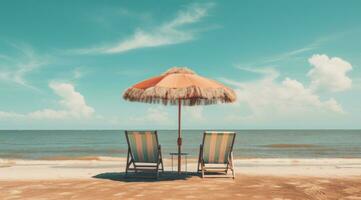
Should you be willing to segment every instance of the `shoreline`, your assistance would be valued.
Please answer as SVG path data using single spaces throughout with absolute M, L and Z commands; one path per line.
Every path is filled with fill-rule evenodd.
M 62 161 L 71 160 L 75 161 L 80 160 L 100 160 L 104 161 L 111 160 L 122 160 L 126 159 L 126 156 L 96 156 L 90 155 L 88 156 L 50 156 L 34 158 L 12 157 L 0 157 L 0 163 L 5 160 L 29 161 Z M 236 160 L 251 160 L 249 159 L 256 160 L 309 160 L 336 160 L 338 159 L 343 160 L 352 159 L 357 160 L 361 160 L 361 156 L 359 157 L 348 157 L 350 156 L 344 157 L 246 157 L 238 156 L 233 158 Z M 188 155 L 188 160 L 196 160 L 198 155 Z M 168 155 L 163 155 L 163 159 L 171 159 Z
M 87 159 L 71 160 L 34 160 L 6 159 L 0 158 L 0 180 L 4 181 L 19 180 L 46 180 L 69 179 L 90 179 L 94 176 L 104 173 L 124 173 L 126 158 L 122 157 L 88 157 Z M 265 158 L 244 158 L 242 159 L 235 159 L 235 170 L 239 175 L 288 177 L 289 176 L 296 177 L 327 177 L 344 178 L 361 177 L 361 158 L 339 158 L 305 159 Z M 197 167 L 197 159 L 192 158 L 188 160 L 187 168 L 189 172 L 195 172 Z M 172 171 L 170 159 L 164 159 L 165 171 Z M 185 168 L 183 162 L 183 169 Z

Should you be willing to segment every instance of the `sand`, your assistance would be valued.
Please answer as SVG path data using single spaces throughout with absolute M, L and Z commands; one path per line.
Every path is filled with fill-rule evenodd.
M 300 177 L 295 178 L 289 177 L 251 176 L 239 175 L 236 180 L 220 178 L 204 179 L 194 176 L 185 177 L 184 179 L 177 179 L 161 178 L 157 181 L 152 180 L 134 179 L 127 179 L 123 178 L 123 174 L 111 174 L 102 178 L 95 178 L 87 180 L 54 180 L 20 181 L 0 181 L 0 199 L 38 199 L 128 199 L 142 199 L 146 200 L 165 199 L 267 199 L 275 200 L 286 199 L 361 199 L 361 180 L 356 178 L 336 179 L 332 178 Z
M 213 178 L 201 179 L 196 173 L 192 172 L 179 176 L 171 172 L 170 161 L 166 160 L 167 171 L 157 180 L 146 178 L 124 177 L 124 158 L 90 158 L 78 160 L 12 160 L 0 159 L 0 199 L 95 199 L 144 199 L 148 200 L 159 199 L 275 199 L 361 199 L 361 159 L 236 159 L 236 166 L 237 176 L 235 180 L 228 178 Z M 195 171 L 196 165 L 193 159 L 188 166 L 189 171 Z

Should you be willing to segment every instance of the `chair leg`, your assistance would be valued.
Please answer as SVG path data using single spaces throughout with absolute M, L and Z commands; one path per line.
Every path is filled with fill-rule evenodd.
M 164 166 L 162 156 L 161 147 L 160 144 L 158 148 L 159 150 L 159 158 L 161 166 L 161 169 L 163 173 L 164 171 Z
M 162 166 L 161 171 L 164 172 L 164 167 L 163 160 L 161 160 L 161 168 Z
M 235 178 L 235 171 L 233 167 L 232 168 L 232 174 L 234 180 Z
M 158 179 L 159 175 L 159 168 L 160 162 L 157 163 L 156 172 L 156 179 Z
M 233 152 L 231 152 L 231 167 L 233 178 L 234 180 L 235 178 L 235 172 L 233 158 Z
M 228 174 L 228 171 L 230 167 L 229 164 L 229 163 L 228 161 L 226 168 L 225 173 Z
M 201 167 L 200 165 L 200 161 L 198 161 L 197 172 L 199 173 L 201 170 L 200 166 Z
M 128 170 L 129 166 L 127 161 L 126 166 L 125 172 L 126 176 L 128 174 Z
M 129 158 L 130 152 L 128 148 L 127 158 L 126 167 L 125 173 L 127 176 L 128 172 L 128 171 L 130 164 Z
M 128 174 L 128 171 L 131 165 L 131 161 L 130 161 L 129 162 L 128 161 L 126 165 L 126 169 L 125 173 Z
M 202 149 L 203 151 L 202 145 L 200 145 L 199 156 L 197 168 L 197 170 L 198 174 L 201 170 L 200 168 L 202 155 Z
M 205 172 L 205 167 L 203 162 L 201 165 L 201 170 L 202 174 L 201 172 L 201 177 L 204 178 L 204 172 L 205 174 L 204 170 Z
M 136 173 L 138 173 L 138 170 L 136 165 L 133 161 L 134 171 Z

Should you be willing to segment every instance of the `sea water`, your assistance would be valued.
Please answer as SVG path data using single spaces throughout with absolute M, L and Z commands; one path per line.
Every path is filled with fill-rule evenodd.
M 234 130 L 237 134 L 234 146 L 234 156 L 240 158 L 361 158 L 361 130 Z M 127 147 L 125 136 L 123 130 L 0 130 L 0 158 L 33 159 L 59 159 L 106 156 L 113 157 L 126 157 Z M 199 148 L 202 138 L 203 130 L 182 130 L 183 144 L 182 151 L 188 153 L 193 157 L 197 157 L 199 152 Z M 169 153 L 177 151 L 176 141 L 177 137 L 177 130 L 160 130 L 158 133 L 159 141 L 162 147 L 163 157 L 169 157 Z

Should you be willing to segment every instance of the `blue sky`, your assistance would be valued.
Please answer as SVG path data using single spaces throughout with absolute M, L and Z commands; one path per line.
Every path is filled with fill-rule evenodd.
M 361 72 L 359 68 L 361 61 L 361 2 L 356 0 L 342 1 L 304 1 L 294 2 L 278 0 L 274 1 L 158 1 L 156 5 L 151 1 L 140 2 L 129 1 L 2 1 L 0 6 L 0 129 L 177 129 L 177 107 L 127 102 L 120 98 L 126 88 L 143 79 L 160 74 L 173 66 L 187 66 L 202 75 L 222 82 L 236 91 L 238 99 L 234 104 L 184 108 L 183 127 L 205 129 L 307 129 L 360 128 L 361 108 L 359 101 L 361 97 Z

